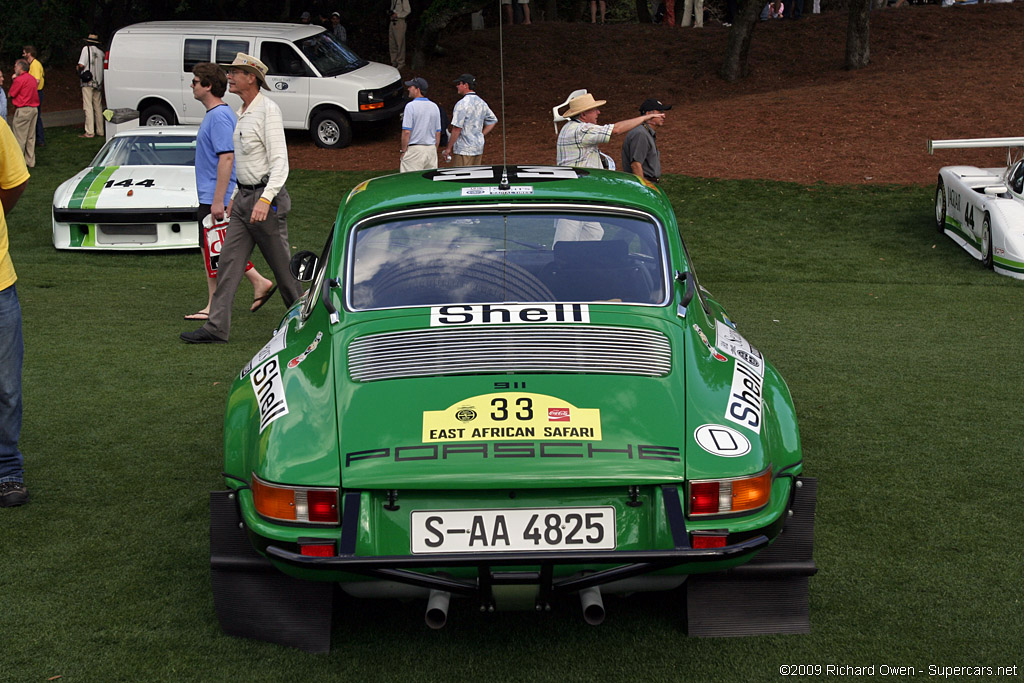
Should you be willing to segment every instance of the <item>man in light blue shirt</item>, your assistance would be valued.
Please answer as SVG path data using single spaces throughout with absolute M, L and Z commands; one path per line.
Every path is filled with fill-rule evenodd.
M 485 137 L 496 125 L 497 118 L 487 104 L 475 93 L 475 78 L 470 74 L 462 74 L 455 82 L 457 90 L 462 97 L 453 110 L 451 134 L 445 152 L 446 159 L 454 154 L 453 166 L 473 166 L 481 164 Z
M 400 172 L 437 169 L 437 152 L 440 141 L 441 123 L 439 107 L 422 94 L 428 89 L 428 82 L 420 77 L 416 77 L 405 83 L 411 101 L 405 107 L 402 120 L 401 157 Z

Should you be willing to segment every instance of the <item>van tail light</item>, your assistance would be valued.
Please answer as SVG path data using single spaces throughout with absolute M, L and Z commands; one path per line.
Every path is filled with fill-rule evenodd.
M 253 473 L 251 487 L 255 508 L 261 516 L 274 520 L 313 524 L 339 524 L 338 488 L 289 486 L 262 481 Z
M 770 497 L 772 481 L 772 471 L 770 467 L 763 472 L 753 476 L 726 479 L 690 481 L 689 486 L 689 515 L 694 516 L 729 514 L 754 511 L 766 505 Z
M 103 67 L 106 71 L 109 67 L 109 54 L 110 56 L 109 50 L 108 50 L 104 52 Z

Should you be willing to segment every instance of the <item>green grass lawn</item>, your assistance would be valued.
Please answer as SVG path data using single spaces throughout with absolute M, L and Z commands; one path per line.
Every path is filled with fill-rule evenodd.
M 793 392 L 801 422 L 806 474 L 820 478 L 816 554 L 819 574 L 811 580 L 811 635 L 709 640 L 684 637 L 681 597 L 673 593 L 607 600 L 608 620 L 599 629 L 584 625 L 576 604 L 550 614 L 514 613 L 481 616 L 469 604 L 454 601 L 448 627 L 436 633 L 422 625 L 423 603 L 342 600 L 328 657 L 224 636 L 217 625 L 208 580 L 207 492 L 221 487 L 222 417 L 231 378 L 263 343 L 283 311 L 279 299 L 250 316 L 251 288 L 240 286 L 230 345 L 182 345 L 176 335 L 195 326 L 181 318 L 206 303 L 199 251 L 176 254 L 67 253 L 52 249 L 49 206 L 55 186 L 89 162 L 99 141 L 78 139 L 72 129 L 52 129 L 22 201 L 8 218 L 25 334 L 23 450 L 32 503 L 0 512 L 0 681 L 278 680 L 650 680 L 664 677 L 692 681 L 780 680 L 779 665 L 800 664 L 912 667 L 925 679 L 931 666 L 1024 666 L 1021 531 L 1021 389 L 1024 385 L 1024 283 L 987 271 L 932 226 L 931 188 L 802 186 L 767 182 L 667 178 L 664 187 L 672 198 L 702 282 L 726 307 L 741 331 L 779 368 Z M 289 222 L 292 247 L 319 251 L 341 199 L 366 174 L 295 171 L 288 184 L 295 206 Z

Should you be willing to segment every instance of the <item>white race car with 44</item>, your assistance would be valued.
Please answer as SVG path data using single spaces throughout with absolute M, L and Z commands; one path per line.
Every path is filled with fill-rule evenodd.
M 1024 280 L 1024 158 L 1021 153 L 1024 148 L 1024 137 L 928 141 L 929 154 L 938 149 L 1000 147 L 1008 149 L 1006 167 L 980 168 L 969 166 L 947 166 L 940 170 L 935 196 L 935 217 L 938 230 L 945 233 L 975 258 L 998 273 Z

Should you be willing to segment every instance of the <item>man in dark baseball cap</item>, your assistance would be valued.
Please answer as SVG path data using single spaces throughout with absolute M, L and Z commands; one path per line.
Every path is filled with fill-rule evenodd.
M 472 75 L 467 73 L 463 73 L 457 79 L 453 80 L 456 85 L 461 84 L 466 84 L 471 89 L 475 89 L 476 81 L 475 77 Z
M 622 170 L 631 172 L 643 179 L 656 183 L 660 181 L 661 172 L 660 155 L 656 142 L 656 134 L 654 128 L 662 126 L 664 122 L 664 115 L 650 120 L 628 132 L 624 141 L 622 149 Z M 662 114 L 673 108 L 654 98 L 648 98 L 640 105 L 640 114 L 646 114 L 653 112 Z
M 663 104 L 660 100 L 653 98 L 649 98 L 644 101 L 640 107 L 640 113 L 645 114 L 652 111 L 666 111 L 671 110 L 672 106 Z

